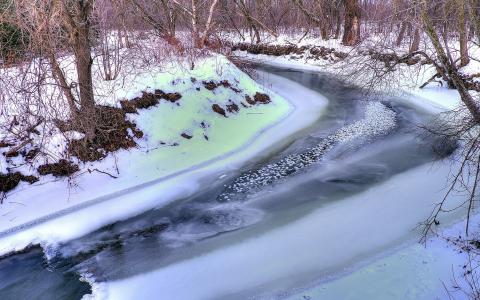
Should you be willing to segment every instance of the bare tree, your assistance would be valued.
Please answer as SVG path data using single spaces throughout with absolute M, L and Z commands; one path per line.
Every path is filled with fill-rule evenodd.
M 95 115 L 95 103 L 92 76 L 92 66 L 93 62 L 92 55 L 92 23 L 94 0 L 78 0 L 74 1 L 60 0 L 55 0 L 36 2 L 25 0 L 14 0 L 16 16 L 10 16 L 11 21 L 28 33 L 31 50 L 48 59 L 53 76 L 60 87 L 68 104 L 72 120 L 76 123 L 78 128 L 82 128 L 89 140 L 93 139 L 95 135 L 95 125 L 91 117 Z M 77 78 L 76 82 L 69 83 L 68 77 L 62 68 L 59 58 L 62 50 L 71 51 L 74 57 L 75 67 Z
M 219 0 L 212 0 L 209 6 L 205 4 L 205 2 L 202 3 L 198 0 L 191 0 L 190 7 L 187 5 L 177 0 L 172 0 L 174 4 L 178 7 L 187 15 L 190 20 L 192 37 L 193 42 L 196 48 L 204 48 L 206 43 L 212 32 L 214 25 L 214 15 Z M 203 20 L 202 16 L 206 16 Z M 205 14 L 205 10 L 207 11 Z
M 174 1 L 168 0 L 151 1 L 137 0 L 127 0 L 135 7 L 146 22 L 153 27 L 155 31 L 159 36 L 170 44 L 181 50 L 182 48 L 180 41 L 176 38 L 177 11 L 174 6 Z
M 360 41 L 360 28 L 361 14 L 359 5 L 357 0 L 344 0 L 345 12 L 345 16 L 344 33 L 342 43 L 347 46 L 352 46 L 357 45 Z
M 467 28 L 466 9 L 466 5 L 465 0 L 455 0 L 456 2 L 458 18 L 458 30 L 459 34 L 460 52 L 461 63 L 460 64 L 461 67 L 468 65 L 470 59 L 468 53 L 468 37 Z

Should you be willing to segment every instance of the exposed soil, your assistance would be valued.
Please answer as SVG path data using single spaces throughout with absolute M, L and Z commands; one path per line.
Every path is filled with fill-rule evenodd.
M 162 98 L 173 103 L 177 101 L 182 98 L 181 94 L 177 92 L 171 93 L 165 93 L 161 90 L 157 89 L 154 93 L 142 92 L 142 97 L 137 97 L 131 100 L 121 100 L 120 103 L 123 110 L 127 113 L 136 113 L 138 109 L 147 109 L 158 104 Z
M 0 192 L 4 192 L 5 193 L 15 188 L 20 182 L 21 181 L 27 182 L 31 184 L 37 182 L 38 178 L 34 176 L 30 175 L 27 176 L 22 174 L 19 172 L 14 172 L 12 173 L 8 173 L 6 174 L 0 173 Z
M 90 141 L 85 137 L 81 139 L 69 141 L 68 152 L 72 155 L 77 157 L 82 161 L 96 161 L 104 158 L 110 153 L 122 149 L 128 149 L 136 146 L 134 139 L 129 132 L 131 131 L 137 139 L 143 137 L 143 132 L 137 129 L 135 124 L 125 119 L 127 113 L 122 109 L 105 106 L 97 106 L 95 116 L 96 120 L 95 138 Z
M 223 109 L 220 105 L 216 104 L 213 104 L 212 106 L 212 110 L 217 113 L 224 116 L 224 117 L 228 117 L 226 115 L 225 109 Z
M 232 102 L 231 103 L 226 105 L 227 109 L 228 112 L 231 113 L 237 113 L 239 111 L 239 107 L 236 103 Z
M 40 149 L 36 148 L 29 150 L 24 156 L 27 161 L 30 161 L 34 159 L 37 155 L 38 154 L 40 153 Z
M 251 99 L 253 98 L 248 95 L 246 95 L 245 98 L 248 104 L 253 105 L 255 105 L 256 104 L 255 100 Z
M 247 95 L 245 97 L 246 102 L 251 105 L 262 104 L 267 104 L 271 102 L 271 99 L 269 95 L 263 93 L 257 92 L 253 97 L 253 99 L 251 96 Z
M 329 48 L 325 47 L 321 46 L 323 47 L 314 47 L 310 49 L 310 54 L 316 58 L 322 58 L 326 59 L 332 57 L 332 55 L 340 59 L 345 59 L 348 55 L 347 53 L 343 52 L 337 51 L 333 48 Z
M 186 139 L 191 139 L 193 136 L 186 133 L 182 133 L 181 136 Z
M 41 175 L 52 175 L 56 177 L 64 177 L 69 176 L 79 171 L 79 166 L 67 160 L 63 159 L 59 161 L 60 162 L 41 165 L 38 169 L 38 173 Z
M 4 153 L 4 155 L 6 158 L 10 158 L 19 156 L 20 153 L 17 151 L 11 151 Z
M 257 92 L 254 96 L 254 99 L 256 103 L 267 104 L 271 102 L 270 97 L 269 95 Z
M 338 51 L 334 48 L 329 48 L 322 46 L 303 46 L 299 47 L 295 45 L 275 45 L 259 44 L 239 43 L 231 46 L 232 51 L 238 50 L 247 52 L 251 54 L 261 54 L 275 56 L 282 56 L 291 55 L 292 58 L 300 58 L 295 56 L 295 55 L 299 56 L 304 55 L 308 58 L 317 60 L 321 59 L 334 61 L 343 60 L 349 56 L 347 52 Z M 401 57 L 394 53 L 382 53 L 372 49 L 361 52 L 359 53 L 362 55 L 370 56 L 372 59 L 380 61 L 384 63 L 388 66 L 392 64 L 405 64 L 410 66 L 418 64 L 429 64 L 433 63 L 427 59 L 422 59 L 417 56 L 409 56 Z
M 421 57 L 416 56 L 408 57 L 404 58 L 397 55 L 398 54 L 390 53 L 384 53 L 378 52 L 372 49 L 365 53 L 364 54 L 370 55 L 371 58 L 382 62 L 385 63 L 386 66 L 390 66 L 392 64 L 405 64 L 409 66 L 410 66 L 414 65 L 418 63 L 425 64 L 429 64 L 433 62 L 426 60 L 422 61 Z
M 177 101 L 182 98 L 182 95 L 180 93 L 176 92 L 174 93 L 165 93 L 162 98 L 173 103 Z
M 204 81 L 202 82 L 205 88 L 211 91 L 215 90 L 217 88 L 217 84 L 215 82 L 211 81 L 208 82 Z
M 241 91 L 241 90 L 235 87 L 227 80 L 223 80 L 219 82 L 211 81 L 203 81 L 202 83 L 206 89 L 212 91 L 219 87 L 229 88 L 230 89 L 236 93 L 240 93 Z
M 277 45 L 257 44 L 243 43 L 239 43 L 232 46 L 232 51 L 238 50 L 245 51 L 252 54 L 262 54 L 275 56 L 279 56 L 293 54 L 303 54 L 309 47 L 305 46 L 299 47 L 295 45 Z
M 0 141 L 0 148 L 11 147 L 15 145 L 13 143 L 9 143 L 4 141 Z

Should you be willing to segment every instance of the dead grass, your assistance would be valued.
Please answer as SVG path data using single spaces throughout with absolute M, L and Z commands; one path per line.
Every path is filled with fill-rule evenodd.
M 67 160 L 63 159 L 62 158 L 59 162 L 55 163 L 41 165 L 38 169 L 38 173 L 43 176 L 46 175 L 52 175 L 56 177 L 65 177 L 70 176 L 75 173 L 79 171 L 79 166 Z
M 139 138 L 143 137 L 143 132 L 137 129 L 135 124 L 126 119 L 126 112 L 122 109 L 105 106 L 96 106 L 95 121 L 96 126 L 94 139 L 90 141 L 85 138 L 70 141 L 68 148 L 68 152 L 72 155 L 77 157 L 83 162 L 100 160 L 104 158 L 110 153 L 123 149 L 128 149 L 136 146 L 136 142 L 134 141 L 134 137 Z M 134 136 L 129 135 L 131 131 Z
M 7 192 L 14 189 L 20 182 L 21 181 L 27 182 L 31 184 L 37 182 L 38 178 L 34 176 L 30 175 L 27 176 L 22 174 L 19 172 L 15 172 L 13 173 L 8 173 L 6 174 L 0 173 L 0 192 L 6 193 Z

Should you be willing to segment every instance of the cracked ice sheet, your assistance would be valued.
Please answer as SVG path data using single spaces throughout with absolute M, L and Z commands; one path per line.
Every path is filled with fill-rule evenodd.
M 443 162 L 434 167 L 428 164 L 395 176 L 384 183 L 355 196 L 327 205 L 294 222 L 256 237 L 232 244 L 206 254 L 173 264 L 161 269 L 129 278 L 105 283 L 105 295 L 110 299 L 226 299 L 244 299 L 250 296 L 260 294 L 270 296 L 304 285 L 320 278 L 337 274 L 346 268 L 396 247 L 417 236 L 418 232 L 413 231 L 416 225 L 425 219 L 431 211 L 433 205 L 443 194 L 451 164 Z M 450 215 L 442 220 L 442 224 L 452 223 L 454 217 Z M 462 198 L 454 198 L 453 205 Z

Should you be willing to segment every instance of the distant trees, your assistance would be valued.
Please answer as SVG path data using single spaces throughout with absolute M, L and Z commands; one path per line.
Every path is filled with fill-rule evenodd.
M 149 1 L 143 0 L 122 0 L 127 2 L 133 7 L 137 17 L 143 18 L 144 22 L 154 29 L 156 34 L 162 38 L 168 43 L 177 47 L 180 47 L 180 42 L 176 36 L 176 30 L 179 12 L 175 7 L 176 3 L 172 0 Z M 123 18 L 127 17 L 125 14 Z M 128 17 L 134 17 L 133 15 Z
M 49 63 L 51 75 L 61 90 L 69 109 L 72 120 L 77 120 L 90 138 L 94 137 L 94 129 L 89 124 L 95 104 L 92 76 L 93 53 L 100 53 L 104 79 L 111 80 L 116 77 L 120 68 L 119 49 L 124 46 L 131 47 L 131 37 L 142 31 L 155 34 L 181 54 L 187 49 L 190 53 L 221 44 L 222 34 L 228 31 L 244 39 L 249 34 L 253 43 L 260 43 L 267 38 L 277 38 L 282 33 L 297 32 L 305 36 L 309 33 L 318 34 L 322 40 L 337 39 L 345 46 L 357 46 L 372 36 L 383 37 L 376 41 L 388 49 L 414 53 L 420 50 L 422 38 L 435 39 L 434 32 L 440 44 L 435 50 L 434 60 L 439 62 L 444 71 L 440 76 L 446 77 L 453 88 L 455 82 L 451 70 L 458 70 L 469 63 L 470 57 L 469 49 L 473 42 L 480 43 L 480 0 L 444 0 L 440 1 L 406 0 L 389 0 L 380 2 L 368 0 L 212 0 L 205 1 L 195 0 L 46 0 L 40 1 L 18 0 L 0 0 L 0 54 L 4 62 L 14 53 L 19 54 L 24 53 L 27 59 L 40 58 Z M 67 77 L 61 62 L 66 54 L 71 54 L 74 59 L 76 78 Z M 422 16 L 428 16 L 429 27 Z M 438 50 L 443 50 L 447 61 Z M 118 39 L 112 41 L 115 32 Z

